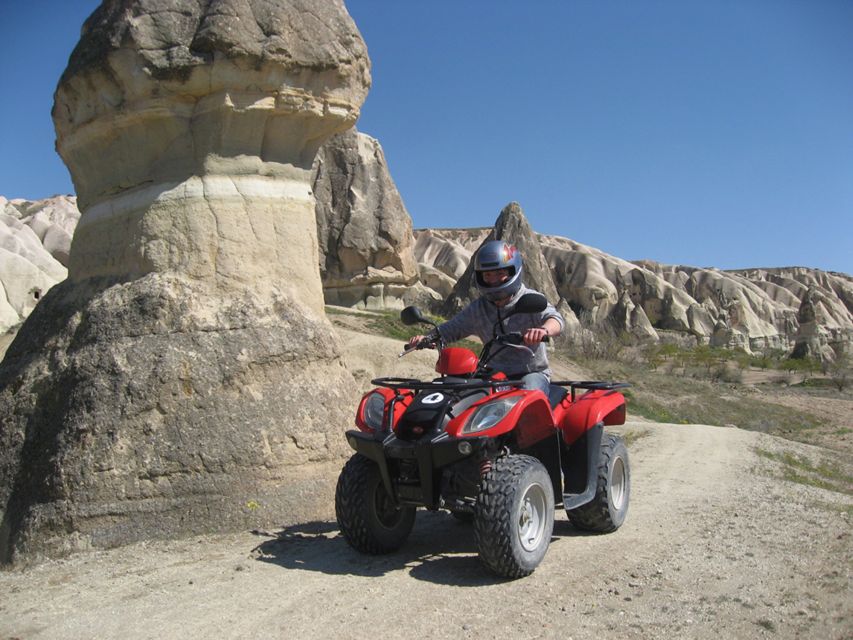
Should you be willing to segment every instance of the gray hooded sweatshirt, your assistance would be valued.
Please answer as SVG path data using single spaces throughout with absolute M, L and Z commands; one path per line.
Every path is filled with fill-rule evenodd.
M 476 336 L 485 343 L 498 334 L 514 332 L 523 332 L 527 329 L 541 327 L 547 319 L 554 318 L 560 323 L 561 331 L 565 328 L 565 321 L 552 304 L 548 304 L 544 311 L 536 313 L 520 313 L 507 318 L 521 296 L 527 293 L 540 293 L 523 285 L 506 305 L 499 307 L 484 298 L 475 299 L 452 318 L 437 328 L 447 344 L 472 335 Z M 533 351 L 523 346 L 497 346 L 491 351 L 497 355 L 489 360 L 489 365 L 497 371 L 503 371 L 509 378 L 516 378 L 532 372 L 541 372 L 550 378 L 551 373 L 544 343 L 540 343 Z M 503 322 L 503 331 L 498 323 L 499 315 Z

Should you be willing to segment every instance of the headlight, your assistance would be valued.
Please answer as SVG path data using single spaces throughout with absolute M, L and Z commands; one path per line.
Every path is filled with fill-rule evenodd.
M 479 407 L 468 420 L 462 430 L 463 435 L 477 432 L 491 428 L 501 421 L 521 398 L 521 396 L 516 396 L 490 402 Z
M 375 430 L 381 429 L 383 422 L 385 403 L 385 398 L 381 393 L 375 392 L 369 396 L 364 408 L 364 422 L 370 427 Z

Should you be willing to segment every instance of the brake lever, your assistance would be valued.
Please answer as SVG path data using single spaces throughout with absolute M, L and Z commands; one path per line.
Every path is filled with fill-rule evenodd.
M 398 354 L 398 358 L 402 357 L 413 351 L 428 348 L 432 348 L 436 345 L 431 341 L 424 339 L 414 346 L 407 344 L 404 347 L 404 351 Z

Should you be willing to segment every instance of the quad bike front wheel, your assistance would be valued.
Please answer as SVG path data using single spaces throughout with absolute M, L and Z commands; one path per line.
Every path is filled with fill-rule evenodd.
M 409 536 L 414 524 L 416 509 L 411 506 L 396 506 L 384 488 L 378 466 L 374 462 L 359 454 L 354 454 L 344 466 L 338 480 L 335 498 L 336 516 L 340 531 L 351 546 L 360 552 L 374 555 L 392 552 L 400 548 Z
M 598 465 L 596 493 L 592 501 L 575 509 L 567 510 L 567 515 L 571 523 L 578 529 L 600 533 L 606 533 L 614 531 L 622 525 L 627 514 L 630 495 L 630 469 L 627 449 L 622 439 L 617 435 L 605 434 L 601 446 Z
M 542 560 L 549 546 L 554 524 L 554 499 L 552 483 L 544 466 L 534 457 L 523 455 L 510 455 L 496 459 L 492 469 L 484 476 L 478 497 L 474 520 L 474 529 L 480 558 L 487 568 L 501 576 L 512 578 L 524 577 L 532 573 Z

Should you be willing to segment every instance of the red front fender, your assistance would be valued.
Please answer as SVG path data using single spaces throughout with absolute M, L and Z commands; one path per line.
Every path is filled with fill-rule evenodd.
M 451 421 L 446 430 L 449 435 L 456 438 L 473 436 L 496 437 L 514 430 L 519 447 L 526 448 L 553 433 L 555 428 L 554 419 L 547 398 L 541 391 L 527 390 L 517 390 L 506 393 L 491 395 L 471 407 L 455 419 Z M 479 407 L 496 399 L 520 396 L 518 401 L 502 420 L 492 427 L 488 429 L 471 433 L 462 433 L 463 428 Z

